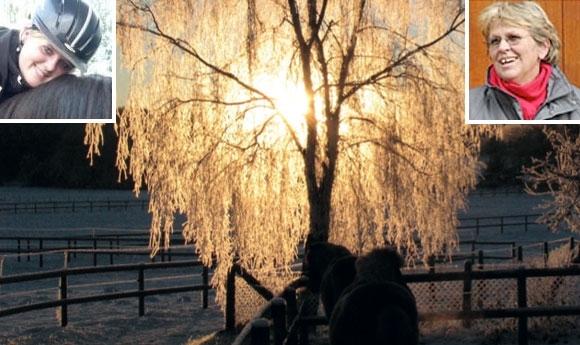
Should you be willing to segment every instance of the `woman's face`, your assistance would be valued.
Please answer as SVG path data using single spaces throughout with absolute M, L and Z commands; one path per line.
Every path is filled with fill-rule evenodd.
M 19 58 L 19 65 L 21 73 L 27 84 L 33 88 L 50 81 L 58 77 L 71 71 L 74 66 L 61 55 L 46 39 L 38 37 L 38 35 L 29 30 L 23 31 L 22 41 L 23 43 Z
M 489 53 L 495 68 L 500 78 L 506 81 L 514 82 L 521 85 L 526 84 L 534 80 L 538 76 L 540 69 L 540 63 L 546 56 L 549 50 L 549 40 L 542 44 L 538 44 L 532 37 L 528 29 L 506 25 L 500 21 L 492 24 L 489 32 L 488 43 Z

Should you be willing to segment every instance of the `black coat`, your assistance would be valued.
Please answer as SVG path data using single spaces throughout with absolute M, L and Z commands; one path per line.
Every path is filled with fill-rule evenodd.
M 24 91 L 28 89 L 22 77 L 18 66 L 19 46 L 20 46 L 19 41 L 20 31 L 3 27 L 0 27 L 0 103 L 7 98 Z

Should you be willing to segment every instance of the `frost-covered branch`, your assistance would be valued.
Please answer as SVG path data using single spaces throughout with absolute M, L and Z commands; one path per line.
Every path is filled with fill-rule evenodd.
M 538 220 L 546 224 L 555 232 L 562 226 L 576 232 L 580 232 L 580 136 L 575 130 L 572 134 L 570 129 L 564 127 L 563 131 L 559 129 L 545 128 L 544 132 L 551 144 L 553 151 L 547 153 L 544 159 L 533 159 L 532 166 L 523 168 L 524 180 L 527 192 L 533 195 L 548 195 L 552 198 L 544 202 L 540 207 L 547 210 Z

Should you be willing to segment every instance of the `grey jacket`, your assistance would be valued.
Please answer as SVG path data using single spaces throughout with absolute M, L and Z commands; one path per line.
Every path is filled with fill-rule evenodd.
M 471 89 L 469 93 L 469 120 L 523 120 L 523 114 L 519 103 L 515 98 L 499 89 L 489 84 L 489 69 L 488 73 L 486 85 Z M 580 120 L 580 89 L 574 85 L 570 84 L 562 72 L 557 66 L 553 66 L 553 70 L 548 83 L 548 92 L 546 101 L 542 104 L 535 117 L 534 120 Z

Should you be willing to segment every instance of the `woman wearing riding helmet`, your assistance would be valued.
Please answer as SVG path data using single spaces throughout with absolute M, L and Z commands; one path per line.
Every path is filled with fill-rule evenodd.
M 32 16 L 32 25 L 20 31 L 6 28 L 0 27 L 0 58 L 0 102 L 16 94 L 48 82 L 64 74 L 72 72 L 76 68 L 84 73 L 87 69 L 87 63 L 95 53 L 101 41 L 100 21 L 97 15 L 87 3 L 82 0 L 43 0 Z

